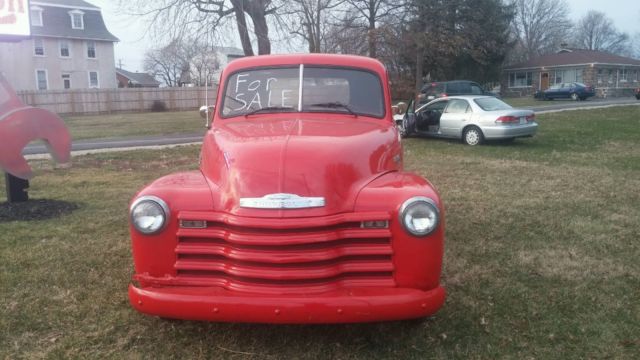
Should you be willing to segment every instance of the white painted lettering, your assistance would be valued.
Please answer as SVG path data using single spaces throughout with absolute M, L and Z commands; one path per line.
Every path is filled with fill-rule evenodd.
M 246 95 L 243 93 L 238 93 L 235 97 L 234 99 L 239 103 L 240 103 L 244 104 L 240 107 L 232 110 L 235 111 L 240 111 L 246 108 L 247 106 L 247 102 L 242 98 Z
M 239 89 L 240 83 L 247 82 L 247 80 L 241 80 L 241 77 L 247 77 L 250 75 L 245 73 L 246 74 L 238 74 L 236 78 L 236 82 L 235 91 L 237 94 L 239 91 Z
M 263 107 L 261 103 L 260 93 L 256 91 L 255 95 L 250 103 L 249 102 L 248 108 L 255 109 L 253 106 L 254 103 L 258 105 L 258 109 L 260 109 Z
M 292 93 L 292 90 L 282 90 L 281 96 L 282 94 L 281 100 L 282 98 L 281 106 L 283 107 L 287 107 L 290 105 L 286 105 L 286 101 L 291 99 L 285 95 Z
M 252 82 L 248 85 L 248 90 L 251 91 L 255 91 L 260 87 L 261 83 L 261 81 L 260 80 L 256 80 Z

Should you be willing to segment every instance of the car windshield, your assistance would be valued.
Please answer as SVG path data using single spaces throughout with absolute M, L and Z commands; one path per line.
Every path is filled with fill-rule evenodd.
M 492 111 L 512 109 L 512 107 L 504 102 L 496 98 L 492 97 L 488 97 L 486 98 L 482 98 L 474 99 L 474 102 L 481 108 L 485 111 Z
M 238 72 L 231 75 L 227 81 L 222 104 L 222 113 L 223 117 L 282 112 L 330 112 L 369 116 L 383 118 L 385 113 L 382 83 L 379 77 L 371 72 L 348 68 L 304 66 L 281 68 L 262 68 Z
M 585 84 L 576 82 L 575 84 L 578 86 L 583 87 L 587 87 Z

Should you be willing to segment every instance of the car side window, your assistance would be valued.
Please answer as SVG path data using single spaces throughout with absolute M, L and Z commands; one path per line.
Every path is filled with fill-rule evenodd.
M 458 99 L 452 99 L 454 100 L 450 100 L 448 105 L 445 111 L 445 113 L 452 113 L 456 114 L 465 113 L 469 112 L 469 108 L 470 108 L 468 103 L 466 100 Z
M 436 111 L 441 113 L 444 110 L 448 103 L 448 101 L 439 101 L 437 102 L 432 104 L 428 106 L 423 109 L 423 112 L 428 111 Z
M 459 84 L 454 82 L 455 83 L 451 83 L 447 84 L 446 94 L 452 94 L 450 95 L 458 94 L 460 93 L 460 89 Z
M 480 95 L 484 93 L 482 89 L 479 85 L 473 84 L 471 86 L 471 93 L 476 95 Z

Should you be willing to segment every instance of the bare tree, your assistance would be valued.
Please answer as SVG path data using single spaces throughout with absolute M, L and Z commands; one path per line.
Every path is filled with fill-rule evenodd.
M 153 1 L 141 0 L 120 0 L 120 7 L 128 11 L 132 10 L 133 14 L 145 16 L 160 37 L 168 36 L 172 38 L 189 36 L 190 37 L 204 37 L 208 38 L 219 31 L 220 27 L 229 24 L 228 20 L 231 18 L 235 19 L 235 24 L 245 55 L 250 56 L 255 55 L 251 41 L 250 28 L 246 16 L 250 18 L 253 24 L 253 34 L 257 40 L 258 54 L 269 54 L 271 50 L 267 17 L 276 13 L 277 7 L 272 0 L 157 0 Z
M 516 13 L 513 23 L 514 30 L 517 36 L 519 48 L 522 53 L 517 55 L 514 60 L 526 60 L 555 50 L 562 43 L 570 39 L 563 38 L 569 33 L 572 25 L 570 21 L 567 17 L 569 10 L 566 0 L 512 0 L 515 7 Z
M 183 72 L 187 71 L 189 67 L 188 58 L 190 54 L 185 54 L 185 48 L 180 40 L 174 39 L 167 45 L 160 48 L 148 50 L 145 54 L 143 65 L 144 70 L 150 73 L 155 77 L 159 77 L 167 86 L 172 87 L 179 86 Z
M 629 35 L 625 33 L 617 31 L 611 19 L 607 17 L 605 13 L 591 10 L 579 21 L 575 30 L 575 42 L 579 47 L 590 50 L 598 50 L 612 53 L 621 54 L 629 50 Z
M 367 31 L 367 35 L 368 53 L 370 57 L 377 58 L 377 44 L 378 38 L 377 25 L 386 18 L 395 14 L 398 10 L 403 8 L 406 6 L 405 1 L 401 0 L 346 0 L 346 2 L 349 6 L 355 19 L 359 20 Z
M 293 0 L 289 2 L 288 9 L 284 10 L 291 19 L 289 26 L 291 33 L 295 34 L 303 38 L 308 44 L 309 53 L 318 53 L 326 51 L 325 40 L 329 31 L 329 19 L 332 15 L 331 12 L 344 3 L 344 0 Z
M 191 80 L 194 85 L 199 86 L 211 85 L 214 81 L 214 76 L 220 68 L 220 63 L 215 50 L 212 46 L 195 42 L 192 46 L 196 47 L 193 52 L 195 54 L 191 59 L 189 63 L 189 67 Z

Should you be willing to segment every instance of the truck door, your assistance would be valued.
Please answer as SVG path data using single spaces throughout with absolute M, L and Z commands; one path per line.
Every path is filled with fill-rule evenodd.
M 472 114 L 471 109 L 467 101 L 463 99 L 450 99 L 448 105 L 445 109 L 440 119 L 440 130 L 443 135 L 449 137 L 460 137 L 462 129 L 469 121 Z

